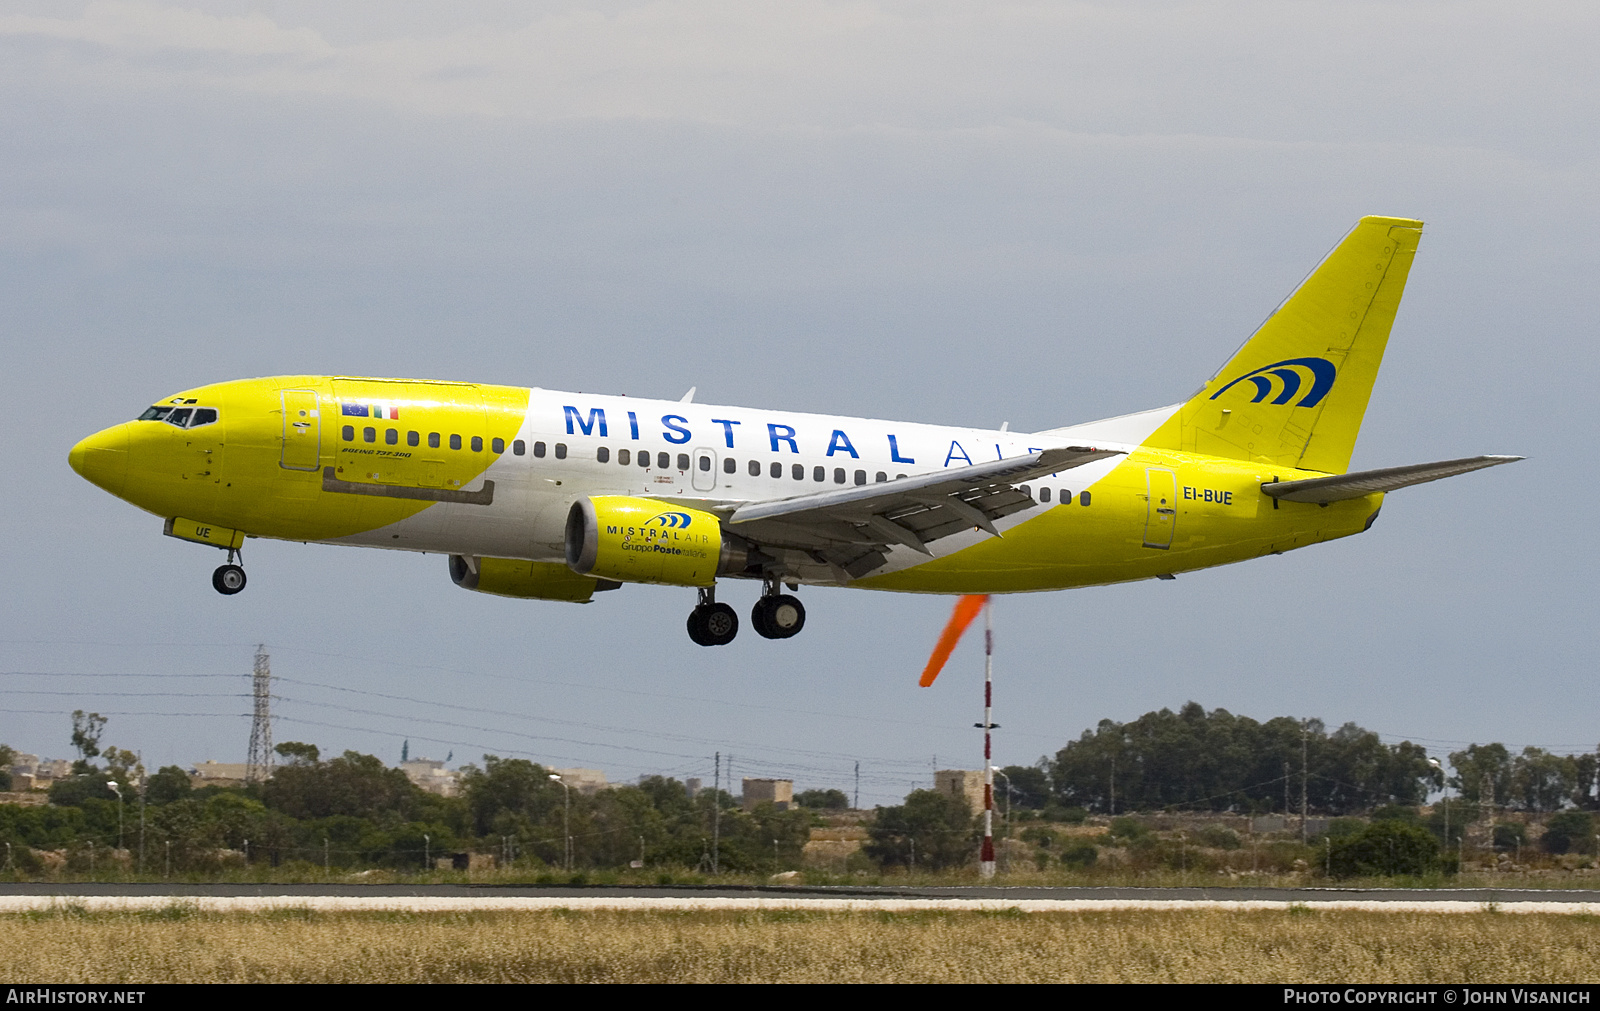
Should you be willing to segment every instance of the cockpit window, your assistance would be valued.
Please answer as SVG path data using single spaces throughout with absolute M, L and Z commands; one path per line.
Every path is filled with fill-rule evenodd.
M 140 415 L 138 420 L 143 421 L 149 420 L 162 421 L 180 428 L 192 428 L 215 423 L 219 416 L 218 410 L 213 408 L 200 408 L 178 407 L 156 405 L 149 408 Z

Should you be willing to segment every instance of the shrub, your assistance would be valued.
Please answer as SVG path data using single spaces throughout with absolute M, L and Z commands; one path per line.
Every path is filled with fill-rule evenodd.
M 1595 828 L 1592 816 L 1585 812 L 1574 810 L 1559 812 L 1547 821 L 1541 844 L 1547 853 L 1562 854 L 1570 852 L 1587 854 L 1595 852 Z
M 1060 860 L 1063 865 L 1080 869 L 1087 869 L 1096 863 L 1098 855 L 1098 847 L 1086 840 L 1079 839 L 1067 843 L 1060 855 Z
M 1223 826 L 1215 825 L 1210 825 L 1203 828 L 1195 834 L 1194 839 L 1198 845 L 1227 850 L 1241 849 L 1242 843 L 1236 832 Z
M 1440 870 L 1438 841 L 1428 832 L 1419 826 L 1395 820 L 1373 822 L 1358 834 L 1331 839 L 1330 848 L 1327 858 L 1329 870 L 1336 877 L 1363 876 L 1421 875 Z
M 1508 822 L 1495 825 L 1493 832 L 1493 846 L 1496 850 L 1505 851 L 1515 850 L 1520 846 L 1526 844 L 1527 838 L 1526 828 L 1521 822 Z

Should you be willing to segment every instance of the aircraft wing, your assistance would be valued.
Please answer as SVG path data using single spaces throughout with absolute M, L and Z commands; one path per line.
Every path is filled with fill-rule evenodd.
M 1014 485 L 1119 454 L 1123 451 L 1078 446 L 1040 450 L 1023 456 L 883 482 L 835 489 L 778 500 L 740 504 L 722 512 L 727 528 L 760 545 L 801 550 L 857 579 L 883 564 L 888 546 L 899 544 L 929 555 L 928 543 L 974 526 L 999 536 L 992 521 L 1034 505 L 1034 499 Z
M 1330 502 L 1358 498 L 1374 493 L 1391 491 L 1408 486 L 1437 480 L 1523 459 L 1518 456 L 1481 456 L 1471 458 L 1387 468 L 1311 479 L 1263 484 L 1260 488 L 1264 494 L 1281 500 L 1325 505 Z

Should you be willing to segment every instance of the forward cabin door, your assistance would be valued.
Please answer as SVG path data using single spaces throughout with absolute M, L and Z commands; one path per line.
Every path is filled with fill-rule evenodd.
M 1157 468 L 1147 468 L 1147 519 L 1143 545 L 1150 548 L 1169 549 L 1174 536 L 1177 511 L 1177 487 L 1175 471 Z
M 320 464 L 320 421 L 316 391 L 308 390 L 285 390 L 281 392 L 283 415 L 281 466 L 286 469 L 304 471 L 316 471 Z

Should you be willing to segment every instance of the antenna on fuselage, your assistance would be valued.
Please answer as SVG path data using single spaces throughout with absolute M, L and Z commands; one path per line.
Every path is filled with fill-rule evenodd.
M 698 387 L 692 386 L 690 388 L 679 401 L 681 403 L 691 403 Z

